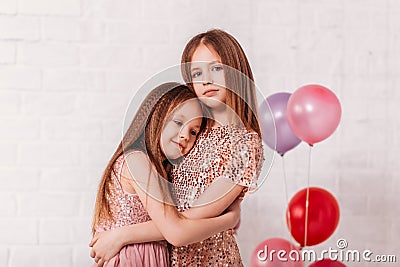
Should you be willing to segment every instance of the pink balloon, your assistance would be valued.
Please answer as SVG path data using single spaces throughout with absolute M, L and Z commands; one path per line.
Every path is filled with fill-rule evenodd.
M 310 145 L 312 145 L 329 137 L 335 130 L 340 122 L 341 112 L 341 106 L 339 101 L 335 94 L 324 86 L 312 84 L 303 86 L 295 91 L 290 98 L 287 105 L 287 118 L 290 126 L 295 135 Z
M 303 267 L 304 265 L 303 261 L 301 261 L 301 252 L 299 252 L 298 247 L 286 240 L 281 238 L 271 238 L 259 243 L 252 253 L 250 263 L 251 267 Z
M 345 267 L 347 266 L 338 261 L 334 261 L 330 259 L 324 259 L 313 263 L 308 267 Z

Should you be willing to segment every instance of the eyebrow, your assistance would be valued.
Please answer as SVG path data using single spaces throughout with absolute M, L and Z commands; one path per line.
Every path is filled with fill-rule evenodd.
M 213 60 L 215 61 L 208 62 L 208 65 L 218 64 L 222 64 L 223 63 L 217 60 Z M 202 70 L 201 69 L 200 67 L 193 67 L 192 69 L 192 65 L 190 70 L 192 71 L 198 69 Z M 207 63 L 207 61 L 197 61 L 203 63 Z

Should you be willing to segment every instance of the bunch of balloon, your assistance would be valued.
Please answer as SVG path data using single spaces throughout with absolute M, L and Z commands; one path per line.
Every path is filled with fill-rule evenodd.
M 303 86 L 296 90 L 290 98 L 287 107 L 287 116 L 288 122 L 294 134 L 302 140 L 310 145 L 310 152 L 307 187 L 296 194 L 289 203 L 286 215 L 287 223 L 290 231 L 292 235 L 301 246 L 309 246 L 318 244 L 326 240 L 334 231 L 338 225 L 339 217 L 339 207 L 335 198 L 326 190 L 319 188 L 309 188 L 310 173 L 311 151 L 312 146 L 316 143 L 326 139 L 335 131 L 340 121 L 341 113 L 341 106 L 339 101 L 335 94 L 326 87 L 319 85 L 312 84 Z
M 294 239 L 300 244 L 300 250 L 305 246 L 310 246 L 318 244 L 330 237 L 337 227 L 340 215 L 339 206 L 334 196 L 322 188 L 310 187 L 310 176 L 311 148 L 317 143 L 327 138 L 337 129 L 341 116 L 341 106 L 339 100 L 333 92 L 324 86 L 313 84 L 300 87 L 293 94 L 287 93 L 277 93 L 268 97 L 260 106 L 260 119 L 264 142 L 282 156 L 282 163 L 286 152 L 294 148 L 302 141 L 306 142 L 310 147 L 308 174 L 307 187 L 297 192 L 288 204 L 286 215 L 286 219 L 289 230 Z M 279 266 L 277 265 L 253 265 L 254 254 L 252 260 L 252 266 Z M 283 168 L 285 179 L 285 190 L 287 191 L 285 170 L 284 163 Z M 322 262 L 314 264 L 325 264 Z

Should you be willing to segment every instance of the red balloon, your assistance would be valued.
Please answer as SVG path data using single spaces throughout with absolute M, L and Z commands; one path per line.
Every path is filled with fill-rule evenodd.
M 302 267 L 305 265 L 301 259 L 302 258 L 297 246 L 286 240 L 281 238 L 271 238 L 259 243 L 252 253 L 250 263 L 250 267 Z
M 329 137 L 335 130 L 340 122 L 341 112 L 341 106 L 339 101 L 335 94 L 324 86 L 312 84 L 303 86 L 296 90 L 291 96 L 287 105 L 287 120 L 293 132 L 297 137 L 311 145 L 321 141 Z
M 307 231 L 307 238 L 306 235 L 306 229 L 305 225 L 306 219 L 306 208 L 307 188 L 303 189 L 294 195 L 292 199 L 290 200 L 286 214 L 287 223 L 289 230 L 296 241 L 302 246 L 310 246 L 318 244 L 328 239 L 335 230 L 338 224 L 340 215 L 339 206 L 334 196 L 327 191 L 323 189 L 315 187 L 309 187 L 308 204 Z
M 313 263 L 308 267 L 345 267 L 347 266 L 338 261 L 334 261 L 330 259 L 324 259 Z

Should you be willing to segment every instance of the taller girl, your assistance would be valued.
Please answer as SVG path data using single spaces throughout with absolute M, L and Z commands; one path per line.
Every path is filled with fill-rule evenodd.
M 202 213 L 208 216 L 216 216 L 232 203 L 237 196 L 255 186 L 262 166 L 263 156 L 261 133 L 257 115 L 257 103 L 253 76 L 249 63 L 243 50 L 237 40 L 229 34 L 221 30 L 211 30 L 197 35 L 190 40 L 183 51 L 182 60 L 182 71 L 185 81 L 205 105 L 209 107 L 215 120 L 214 125 L 199 136 L 196 144 L 182 162 L 174 167 L 171 174 L 171 179 L 174 186 L 179 210 L 183 211 L 188 208 L 194 209 L 202 209 Z M 173 247 L 171 254 L 172 266 L 243 266 L 233 230 L 227 230 L 211 237 L 201 242 L 182 247 Z M 196 205 L 210 202 L 214 202 L 204 207 L 195 207 Z M 220 195 L 216 194 L 222 188 L 230 188 Z

